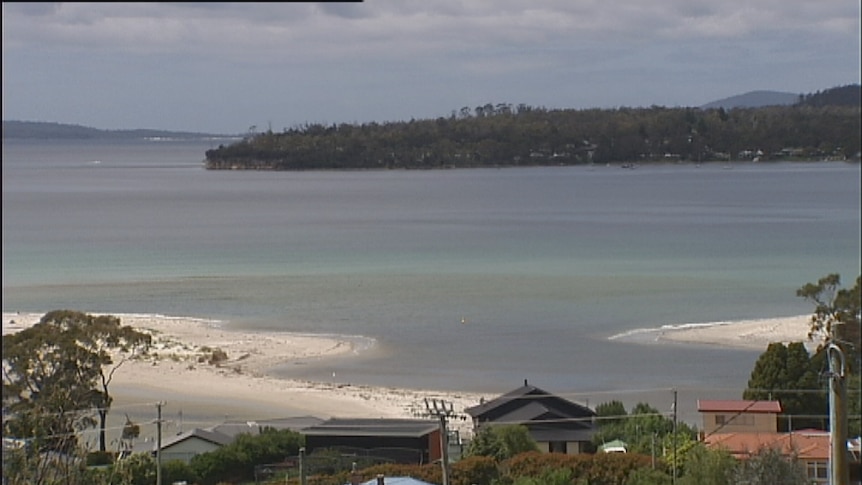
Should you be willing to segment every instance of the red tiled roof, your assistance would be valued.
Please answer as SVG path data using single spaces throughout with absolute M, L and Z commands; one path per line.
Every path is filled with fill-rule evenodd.
M 766 447 L 779 449 L 785 455 L 796 455 L 801 461 L 827 461 L 830 453 L 830 438 L 827 432 L 817 432 L 769 433 L 765 432 L 761 433 L 718 433 L 704 437 L 704 442 L 708 448 L 724 448 L 736 458 L 747 458 L 756 453 L 762 448 Z
M 777 401 L 730 400 L 698 400 L 698 412 L 728 412 L 751 413 L 782 413 L 781 404 Z

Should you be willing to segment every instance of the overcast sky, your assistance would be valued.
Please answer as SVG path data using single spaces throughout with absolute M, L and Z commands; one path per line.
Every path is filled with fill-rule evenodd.
M 366 123 L 440 117 L 466 106 L 505 103 L 560 108 L 694 106 L 756 89 L 805 93 L 860 82 L 860 1 L 852 0 L 368 0 L 363 3 L 101 3 L 2 3 L 3 119 L 73 123 L 105 129 L 151 128 L 218 133 L 245 133 L 252 125 L 277 131 L 305 123 Z

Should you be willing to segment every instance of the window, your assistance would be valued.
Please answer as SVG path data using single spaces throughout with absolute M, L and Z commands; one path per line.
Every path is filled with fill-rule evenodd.
M 550 441 L 549 444 L 549 452 L 554 453 L 560 453 L 567 454 L 567 442 L 563 441 Z
M 715 424 L 719 426 L 753 426 L 755 423 L 755 416 L 748 414 L 741 414 L 725 415 L 717 414 L 715 417 Z
M 807 475 L 809 479 L 820 481 L 824 481 L 828 480 L 828 462 L 822 462 L 818 461 L 816 462 L 808 462 L 806 465 L 807 471 Z

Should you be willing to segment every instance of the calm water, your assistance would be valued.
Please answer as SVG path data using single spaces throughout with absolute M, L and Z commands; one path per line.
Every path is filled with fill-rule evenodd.
M 779 164 L 642 166 L 634 170 L 607 167 L 345 172 L 210 172 L 202 169 L 203 152 L 219 142 L 3 142 L 3 311 L 37 311 L 66 307 L 95 312 L 151 313 L 215 317 L 241 327 L 373 337 L 375 344 L 351 358 L 286 365 L 277 372 L 303 378 L 330 379 L 333 371 L 346 382 L 496 392 L 516 388 L 525 378 L 548 390 L 619 390 L 664 387 L 743 388 L 758 352 L 607 341 L 607 337 L 630 329 L 670 324 L 810 314 L 811 306 L 795 296 L 796 287 L 834 271 L 850 283 L 860 271 L 860 166 L 843 164 Z

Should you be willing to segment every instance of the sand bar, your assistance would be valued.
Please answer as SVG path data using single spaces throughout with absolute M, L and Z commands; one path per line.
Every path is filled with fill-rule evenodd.
M 443 399 L 452 403 L 456 414 L 492 395 L 352 385 L 334 380 L 326 383 L 278 378 L 267 375 L 266 370 L 278 364 L 346 354 L 355 351 L 351 339 L 276 332 L 242 332 L 220 328 L 220 322 L 193 318 L 156 315 L 113 314 L 121 318 L 122 323 L 150 333 L 153 337 L 153 345 L 146 357 L 125 361 L 116 373 L 110 388 L 115 397 L 112 412 L 122 418 L 125 413 L 152 418 L 156 402 L 167 402 L 164 410 L 176 419 L 178 411 L 182 413 L 185 429 L 211 426 L 227 420 L 256 420 L 302 416 L 318 417 L 415 418 L 424 408 L 424 398 Z M 17 332 L 38 322 L 42 313 L 3 313 L 3 335 Z M 204 361 L 216 348 L 224 351 L 229 358 L 215 366 Z M 452 423 L 454 428 L 469 435 L 469 421 L 459 420 Z
M 809 350 L 816 348 L 819 339 L 809 340 L 808 335 L 811 316 L 807 315 L 759 319 L 666 325 L 656 328 L 638 329 L 609 337 L 613 340 L 626 340 L 646 342 L 695 344 L 754 350 L 765 350 L 770 343 L 780 342 L 786 344 L 792 342 L 803 342 Z

